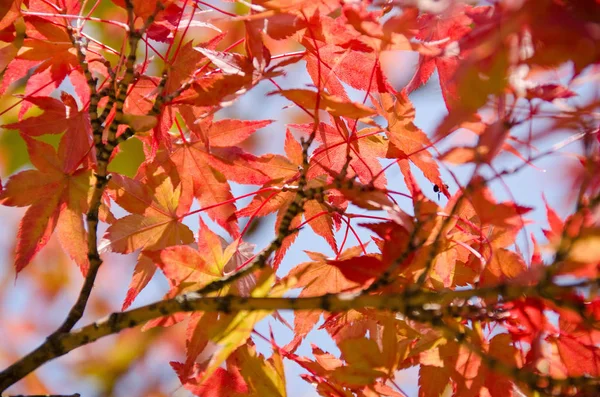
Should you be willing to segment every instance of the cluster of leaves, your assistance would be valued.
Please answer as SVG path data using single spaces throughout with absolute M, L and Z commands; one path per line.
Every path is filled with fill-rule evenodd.
M 185 361 L 170 363 L 184 387 L 199 396 L 286 395 L 284 361 L 294 362 L 304 370 L 303 376 L 323 396 L 403 396 L 393 379 L 398 370 L 419 366 L 419 396 L 504 396 L 517 394 L 590 395 L 599 387 L 600 363 L 600 300 L 597 295 L 600 260 L 600 144 L 597 121 L 598 98 L 582 106 L 564 105 L 574 95 L 577 78 L 597 75 L 599 14 L 597 1 L 566 2 L 550 0 L 502 1 L 478 7 L 459 2 L 291 1 L 252 1 L 233 14 L 195 0 L 112 0 L 110 17 L 99 1 L 20 0 L 0 8 L 2 94 L 23 86 L 15 120 L 2 128 L 16 130 L 25 143 L 33 168 L 14 174 L 0 186 L 0 204 L 26 208 L 17 233 L 15 271 L 22 272 L 55 234 L 86 280 L 80 295 L 65 321 L 39 348 L 0 373 L 0 391 L 7 388 L 43 363 L 98 338 L 144 322 L 144 330 L 187 322 Z M 566 129 L 567 142 L 583 141 L 582 167 L 559 186 L 576 192 L 576 210 L 564 221 L 547 204 L 549 261 L 544 262 L 537 241 L 529 258 L 516 245 L 532 208 L 495 200 L 488 186 L 558 149 L 533 154 L 535 143 Z M 248 151 L 248 139 L 275 120 L 218 119 L 217 113 L 260 84 L 273 87 L 268 95 L 283 97 L 302 113 L 300 122 L 286 124 L 283 154 L 256 155 Z M 78 331 L 71 331 L 84 312 L 96 275 L 108 251 L 138 256 L 122 311 Z M 448 113 L 430 137 L 415 124 L 415 109 L 408 95 L 427 82 L 436 71 Z M 333 250 L 333 255 L 306 250 L 311 262 L 294 263 L 290 272 L 279 267 L 305 224 Z M 411 81 L 397 91 L 382 68 L 382 53 L 418 52 L 419 60 Z M 254 330 L 256 323 L 269 316 L 287 324 L 275 309 L 294 309 L 293 340 L 285 345 Z M 157 268 L 167 277 L 171 289 L 159 304 L 125 312 L 155 275 Z M 141 142 L 145 159 L 132 176 L 110 167 L 127 140 Z M 313 345 L 312 357 L 298 355 L 298 347 L 323 318 L 321 328 L 338 344 L 339 356 Z M 276 213 L 274 236 L 257 253 L 245 239 L 254 221 Z M 473 164 L 471 179 L 459 185 L 452 195 L 439 170 L 451 164 Z M 304 65 L 312 85 L 283 89 L 277 81 L 294 65 Z M 436 143 L 467 129 L 478 136 L 475 146 L 454 145 L 439 154 Z M 120 51 L 95 38 L 90 23 L 112 31 L 122 42 Z M 398 166 L 408 193 L 391 190 L 385 171 Z M 544 116 L 551 122 L 525 140 L 518 137 L 520 128 Z M 496 160 L 506 152 L 521 158 L 520 166 L 498 170 Z M 569 72 L 563 85 L 544 81 L 548 68 Z M 265 340 L 273 349 L 268 359 L 257 353 L 253 338 Z M 231 183 L 260 187 L 240 197 L 233 196 Z M 425 196 L 433 187 L 448 199 L 445 208 Z M 351 223 L 357 219 L 374 244 L 368 248 Z M 196 238 L 184 220 L 203 214 Z M 233 26 L 244 35 L 233 39 L 224 32 Z M 204 20 L 203 6 L 214 8 L 212 20 Z M 348 248 L 348 233 L 353 232 L 359 245 Z M 273 54 L 277 48 L 303 48 L 295 52 Z M 223 236 L 210 229 L 208 218 L 222 229 Z M 97 236 L 99 222 L 108 225 L 103 237 Z M 117 219 L 115 204 L 128 214 Z M 299 297 L 288 298 L 291 289 L 299 289 Z M 241 207 L 236 201 L 249 197 L 251 202 Z

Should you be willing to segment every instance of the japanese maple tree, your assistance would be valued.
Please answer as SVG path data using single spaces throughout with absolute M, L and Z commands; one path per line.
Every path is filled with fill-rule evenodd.
M 197 396 L 295 396 L 300 384 L 321 396 L 595 396 L 600 388 L 600 112 L 600 3 L 596 0 L 500 0 L 483 2 L 452 0 L 222 0 L 8 0 L 0 5 L 1 212 L 10 263 L 1 279 L 0 393 L 80 395 L 90 388 L 76 379 L 95 379 L 94 395 L 173 396 L 173 381 Z M 530 189 L 532 179 L 518 179 L 525 171 L 543 175 L 538 165 L 549 158 L 564 165 L 548 168 L 551 186 L 543 192 Z M 55 382 L 67 370 L 76 382 Z

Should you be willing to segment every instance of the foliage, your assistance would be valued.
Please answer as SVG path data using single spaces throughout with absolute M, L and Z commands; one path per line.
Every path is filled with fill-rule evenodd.
M 29 278 L 49 303 L 69 287 L 67 262 L 75 262 L 85 281 L 66 317 L 54 310 L 40 346 L 27 354 L 3 351 L 7 367 L 0 375 L 1 392 L 23 379 L 13 390 L 24 393 L 51 393 L 33 371 L 45 363 L 80 348 L 86 356 L 79 363 L 79 375 L 98 378 L 101 395 L 112 395 L 127 372 L 143 374 L 142 362 L 163 360 L 185 388 L 197 396 L 293 395 L 295 382 L 283 368 L 300 368 L 301 376 L 322 396 L 405 396 L 401 373 L 411 367 L 418 372 L 418 396 L 593 396 L 600 386 L 599 280 L 600 258 L 600 170 L 599 97 L 588 93 L 598 81 L 600 9 L 599 1 L 499 0 L 480 5 L 458 1 L 245 1 L 217 5 L 191 0 L 17 0 L 0 5 L 3 147 L 26 150 L 25 162 L 15 154 L 0 164 L 7 175 L 0 185 L 0 203 L 8 207 L 26 207 L 18 226 L 13 262 L 19 290 Z M 552 189 L 561 191 L 572 211 L 564 217 L 540 195 L 548 227 L 533 215 L 541 206 L 521 205 L 504 182 L 575 141 L 577 164 L 554 176 Z M 113 252 L 137 262 L 120 312 L 109 300 L 89 295 L 114 292 L 114 284 L 129 277 Z M 169 282 L 164 299 L 128 309 L 161 272 Z M 446 111 L 434 116 L 427 105 L 414 105 L 423 89 L 438 84 Z M 141 324 L 143 329 L 122 332 L 102 354 L 82 346 Z M 157 379 L 136 387 L 140 395 L 166 395 L 170 388 Z M 402 84 L 386 59 L 400 60 L 405 70 L 411 57 L 417 61 Z M 237 117 L 230 106 L 250 98 L 254 117 Z M 318 326 L 333 341 L 306 349 Z M 440 122 L 427 133 L 415 118 L 421 112 Z M 293 332 L 291 340 L 259 327 L 265 322 Z M 268 103 L 286 104 L 273 120 L 262 117 Z M 152 347 L 170 346 L 169 357 L 145 357 Z M 264 219 L 274 219 L 274 234 L 263 229 Z M 33 308 L 26 323 L 40 329 Z M 299 245 L 310 259 L 304 262 L 293 251 Z M 19 325 L 3 338 L 17 341 Z M 538 243 L 533 232 L 543 230 L 546 241 Z M 75 328 L 86 312 L 88 325 Z M 11 321 L 9 312 L 1 314 L 6 325 Z M 110 271 L 112 282 L 100 275 Z M 494 197 L 506 193 L 506 202 Z

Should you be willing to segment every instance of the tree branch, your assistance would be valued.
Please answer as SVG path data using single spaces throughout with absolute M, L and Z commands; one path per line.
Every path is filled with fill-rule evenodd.
M 330 312 L 342 312 L 367 308 L 392 311 L 404 314 L 410 318 L 421 318 L 416 315 L 425 305 L 438 304 L 444 307 L 457 300 L 464 302 L 475 297 L 485 299 L 502 297 L 506 301 L 524 296 L 550 295 L 557 299 L 579 288 L 592 285 L 600 286 L 600 278 L 566 286 L 551 285 L 542 290 L 537 286 L 523 286 L 502 284 L 494 287 L 460 291 L 423 291 L 415 292 L 407 291 L 403 293 L 386 295 L 342 294 L 327 294 L 322 296 L 299 298 L 266 297 L 262 298 L 252 298 L 228 295 L 221 297 L 204 297 L 195 292 L 178 296 L 168 300 L 158 302 L 125 312 L 116 312 L 103 319 L 68 333 L 51 335 L 36 349 L 0 373 L 0 392 L 4 390 L 45 363 L 66 354 L 75 349 L 109 335 L 115 334 L 125 329 L 135 327 L 153 319 L 182 312 L 222 312 L 291 310 L 295 311 L 308 310 L 322 310 Z
M 96 86 L 96 80 L 91 75 L 82 48 L 74 38 L 70 29 L 72 41 L 77 51 L 79 61 L 91 91 L 90 106 L 88 110 L 92 126 L 96 151 L 97 169 L 94 174 L 95 180 L 90 206 L 86 215 L 88 234 L 87 240 L 89 268 L 79 295 L 62 324 L 50 337 L 70 331 L 82 317 L 90 295 L 93 288 L 98 271 L 102 263 L 97 246 L 97 232 L 99 220 L 99 211 L 102 201 L 102 197 L 110 176 L 107 170 L 109 160 L 116 146 L 120 142 L 116 137 L 117 129 L 123 116 L 123 108 L 127 93 L 127 88 L 134 78 L 134 67 L 137 45 L 143 34 L 154 19 L 155 15 L 150 16 L 142 28 L 138 32 L 134 28 L 135 17 L 133 13 L 133 4 L 126 0 L 128 15 L 130 52 L 127 58 L 125 75 L 119 83 L 119 92 L 114 101 L 109 101 L 108 107 L 114 106 L 116 110 L 115 117 L 109 127 L 108 139 L 106 143 L 102 142 L 103 129 L 97 113 L 97 107 L 100 99 Z M 156 12 L 163 6 L 157 1 Z

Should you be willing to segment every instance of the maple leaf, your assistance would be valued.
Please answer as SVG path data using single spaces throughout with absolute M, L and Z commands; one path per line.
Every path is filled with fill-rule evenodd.
M 186 105 L 180 105 L 176 107 L 181 117 L 185 122 L 189 129 L 189 133 L 193 137 L 192 141 L 201 140 L 206 147 L 225 148 L 235 146 L 241 143 L 247 139 L 258 130 L 263 128 L 271 124 L 274 120 L 249 120 L 223 119 L 215 121 L 213 115 L 206 115 L 205 109 Z M 176 114 L 171 117 L 170 123 L 172 124 L 175 120 Z M 251 159 L 251 156 L 246 157 Z
M 197 26 L 210 28 L 219 32 L 219 29 L 207 23 L 189 19 L 195 14 L 188 15 L 182 7 L 174 2 L 170 1 L 168 2 L 163 2 L 163 7 L 159 12 L 154 14 L 154 22 L 147 28 L 146 33 L 149 38 L 161 42 L 171 43 L 178 31 L 182 31 L 189 27 L 195 27 Z M 150 2 L 151 3 L 144 2 L 145 7 L 157 4 Z M 203 12 L 195 10 L 197 14 Z M 154 9 L 150 12 L 154 13 Z
M 599 247 L 600 241 L 600 228 L 596 227 L 589 228 L 583 227 L 579 231 L 577 239 L 570 248 L 565 262 L 560 264 L 559 269 L 559 274 L 568 274 L 579 277 L 588 277 L 592 278 L 596 277 L 600 271 L 600 251 Z
M 581 1 L 576 3 L 574 7 L 569 7 L 565 4 L 546 0 L 541 0 L 537 2 L 524 4 L 513 18 L 520 21 L 530 29 L 535 42 L 535 47 L 542 50 L 536 50 L 527 61 L 528 64 L 546 66 L 555 66 L 569 61 L 573 62 L 577 74 L 591 63 L 598 61 L 598 49 L 590 44 L 595 41 L 594 34 L 588 27 L 588 23 L 597 23 L 597 19 L 591 22 L 599 11 L 597 2 L 589 1 Z M 551 27 L 561 26 L 566 34 L 561 34 Z M 544 12 L 539 12 L 541 6 Z M 535 14 L 535 18 L 530 17 Z
M 450 380 L 450 375 L 447 370 L 435 366 L 425 365 L 421 365 L 419 369 L 419 397 L 440 397 L 447 387 Z
M 569 90 L 563 86 L 555 84 L 546 84 L 527 89 L 527 98 L 530 100 L 534 98 L 539 98 L 546 101 L 551 102 L 557 99 L 561 99 L 570 98 L 576 96 L 577 94 Z
M 205 75 L 195 78 L 191 87 L 171 102 L 173 104 L 186 104 L 201 107 L 209 107 L 226 106 L 232 103 L 236 99 L 240 92 L 243 92 L 253 86 L 253 82 L 251 73 L 237 74 L 227 74 L 220 72 L 216 72 L 209 75 Z
M 279 94 L 301 107 L 311 110 L 315 110 L 316 108 L 324 110 L 335 116 L 346 117 L 353 119 L 358 119 L 367 117 L 376 114 L 374 110 L 366 106 L 359 103 L 353 102 L 339 96 L 329 94 L 322 92 L 318 92 L 302 89 L 288 89 L 273 92 L 268 95 Z
M 522 29 L 528 31 L 524 26 L 518 27 L 518 23 L 512 27 L 516 29 L 499 29 L 504 23 L 506 15 L 488 6 L 474 7 L 462 6 L 452 8 L 447 21 L 461 21 L 456 30 L 460 33 L 458 41 L 440 39 L 444 50 L 443 59 L 449 59 L 448 65 L 442 70 L 438 68 L 443 96 L 449 113 L 439 125 L 434 136 L 436 140 L 446 136 L 458 126 L 474 117 L 477 110 L 486 104 L 490 96 L 501 96 L 507 91 L 511 68 L 518 60 L 516 56 L 508 50 L 514 37 L 523 35 Z M 481 47 L 484 42 L 490 45 L 486 48 Z M 503 31 L 499 38 L 498 31 Z M 526 50 L 520 48 L 521 53 Z M 440 45 L 440 41 L 434 43 Z
M 231 273 L 252 255 L 253 246 L 238 239 L 229 244 L 221 237 L 210 230 L 201 218 L 196 250 L 189 246 L 177 245 L 154 251 L 145 252 L 161 269 L 164 273 L 172 287 L 179 294 L 200 289 L 204 286 Z M 236 281 L 237 293 L 248 294 L 253 283 L 253 277 L 247 278 Z M 222 293 L 228 292 L 229 288 L 225 288 Z
M 167 82 L 165 86 L 166 92 L 170 93 L 176 90 L 191 77 L 198 68 L 198 64 L 207 58 L 199 52 L 194 50 L 193 40 L 190 40 L 181 46 L 177 57 L 170 67 Z M 223 37 L 223 35 L 219 35 L 207 43 L 203 44 L 204 47 L 214 49 L 217 44 Z
M 270 358 L 265 360 L 263 356 L 257 352 L 254 345 L 250 340 L 247 344 L 242 346 L 235 351 L 230 358 L 231 361 L 237 363 L 235 364 L 255 395 L 260 396 L 279 396 L 284 397 L 287 395 L 283 361 L 281 356 L 276 349 Z
M 338 344 L 344 340 L 362 338 L 370 332 L 380 332 L 379 319 L 372 310 L 353 310 L 343 313 L 333 313 L 326 317 L 324 323 L 317 329 L 322 329 L 326 330 L 334 341 Z
M 3 30 L 9 26 L 12 25 L 15 20 L 20 16 L 20 12 L 22 0 L 14 0 L 16 1 L 2 3 L 0 6 L 0 30 Z
M 109 182 L 108 188 L 116 203 L 131 213 L 131 214 L 115 221 L 107 230 L 99 246 L 100 250 L 109 250 L 123 254 L 130 253 L 138 249 L 147 250 L 158 249 L 177 244 L 187 244 L 193 241 L 193 235 L 187 226 L 181 223 L 181 218 L 189 209 L 191 205 L 191 196 L 186 196 L 180 184 L 175 186 L 170 176 L 158 169 L 156 174 L 148 174 L 145 185 L 142 181 L 116 175 Z
M 298 180 L 299 176 L 299 171 L 303 163 L 302 156 L 302 147 L 294 138 L 288 129 L 286 130 L 285 151 L 288 158 L 278 155 L 265 155 L 260 158 L 259 167 L 264 173 L 269 175 L 272 179 L 263 187 L 262 192 L 254 196 L 250 204 L 236 213 L 238 217 L 251 217 L 264 216 L 277 211 L 277 219 L 274 232 L 278 233 L 281 222 L 286 213 L 289 206 L 294 200 L 295 194 L 291 189 L 275 190 L 270 189 L 279 183 L 290 184 Z M 308 200 L 304 205 L 304 217 L 315 233 L 324 238 L 337 254 L 337 246 L 333 232 L 333 220 L 326 205 L 316 200 Z M 297 232 L 284 239 L 281 246 L 276 252 L 274 266 L 278 266 L 287 250 L 296 238 Z M 311 181 L 307 184 L 309 188 L 323 185 L 324 181 L 311 175 Z M 290 229 L 298 227 L 301 219 L 300 215 L 293 219 Z
M 449 46 L 457 46 L 460 39 L 470 32 L 473 21 L 466 12 L 470 7 L 461 5 L 453 7 L 450 13 L 438 15 L 426 13 L 422 14 L 417 20 L 419 32 L 415 38 L 427 42 L 432 42 L 441 48 L 452 48 Z M 451 109 L 451 104 L 458 99 L 456 83 L 453 79 L 461 58 L 465 56 L 463 52 L 458 56 L 449 51 L 445 54 L 434 56 L 420 54 L 416 72 L 406 87 L 406 91 L 410 93 L 424 84 L 429 80 L 435 69 L 438 71 L 442 92 L 447 108 Z
M 229 106 L 243 93 L 247 92 L 262 80 L 279 76 L 282 72 L 277 70 L 277 65 L 266 70 L 256 69 L 253 61 L 252 57 L 214 50 L 214 43 L 209 42 L 207 46 L 193 47 L 220 69 L 203 75 L 196 76 L 190 88 L 181 93 L 178 97 L 172 100 L 171 105 L 184 104 L 200 107 L 211 107 L 209 114 L 216 112 L 219 108 Z M 200 68 L 194 75 L 201 70 Z
M 156 90 L 159 84 L 159 80 L 157 77 L 145 76 L 141 76 L 135 83 L 135 85 L 130 86 L 123 108 L 124 116 L 129 116 L 133 115 L 138 116 L 146 116 L 152 108 L 156 97 L 158 93 Z M 113 108 L 106 121 L 109 122 L 114 118 L 115 109 Z
M 317 85 L 317 80 L 319 65 L 321 66 L 321 74 L 324 85 L 332 94 L 343 98 L 347 98 L 347 94 L 342 85 L 337 81 L 333 81 L 333 79 L 343 82 L 356 89 L 369 92 L 375 91 L 380 87 L 374 81 L 374 70 L 379 69 L 379 64 L 376 52 L 364 52 L 359 50 L 356 45 L 346 45 L 343 47 L 331 44 L 323 45 L 318 48 L 318 59 L 312 44 L 312 40 L 305 38 L 303 42 L 313 54 L 306 56 L 307 70 Z
M 294 200 L 294 193 L 289 191 L 281 192 L 276 191 L 274 192 L 263 192 L 254 196 L 250 204 L 236 213 L 236 217 L 248 217 L 264 216 L 277 211 L 278 215 L 275 225 L 275 232 L 278 234 L 283 217 L 286 215 L 287 210 Z M 284 239 L 275 256 L 273 263 L 275 270 L 281 262 L 285 254 L 297 237 L 297 233 L 293 233 Z M 290 231 L 296 228 L 301 224 L 302 215 L 298 214 L 290 223 Z
M 357 395 L 382 395 L 400 397 L 404 394 L 398 393 L 387 387 L 379 379 L 386 375 L 366 363 L 380 363 L 383 357 L 375 341 L 363 338 L 356 338 L 342 344 L 342 353 L 346 355 L 347 363 L 329 353 L 324 352 L 313 344 L 312 351 L 315 361 L 303 360 L 296 360 L 296 362 L 309 371 L 310 375 L 302 376 L 305 380 L 312 382 L 320 380 L 318 390 L 322 395 L 342 395 L 346 396 Z M 366 361 L 358 361 L 365 357 L 357 348 L 350 352 L 350 341 L 356 341 L 358 345 L 368 349 L 369 357 Z
M 207 58 L 225 74 L 228 75 L 234 75 L 245 76 L 246 72 L 245 57 L 241 55 L 227 52 L 222 52 L 201 47 L 195 47 L 194 49 L 199 52 Z
M 0 195 L 0 203 L 9 206 L 29 206 L 20 224 L 17 239 L 15 267 L 17 273 L 24 269 L 46 244 L 56 228 L 60 242 L 69 255 L 77 264 L 85 276 L 88 266 L 86 232 L 84 228 L 82 215 L 88 211 L 88 194 L 91 188 L 92 175 L 91 170 L 84 168 L 72 170 L 71 162 L 65 150 L 56 151 L 51 145 L 36 140 L 26 135 L 21 135 L 26 143 L 30 158 L 37 170 L 27 170 L 14 175 L 9 179 Z
M 181 180 L 181 192 L 183 196 L 192 196 L 198 199 L 202 207 L 206 208 L 207 214 L 234 237 L 238 237 L 239 229 L 235 214 L 236 208 L 229 184 L 229 180 L 244 184 L 263 184 L 269 180 L 269 176 L 259 169 L 258 158 L 236 147 L 231 147 L 232 139 L 229 146 L 225 137 L 237 131 L 238 139 L 242 136 L 248 136 L 262 126 L 268 125 L 271 121 L 224 121 L 209 124 L 208 131 L 200 132 L 204 139 L 193 133 L 188 140 L 180 141 L 173 137 L 169 137 L 172 141 L 171 148 L 163 148 L 157 155 L 153 164 L 159 165 L 180 175 L 186 175 Z M 213 147 L 208 146 L 212 136 L 218 144 Z
M 506 326 L 513 340 L 521 340 L 530 343 L 538 337 L 540 333 L 545 331 L 554 333 L 555 329 L 544 315 L 544 311 L 546 307 L 543 302 L 530 298 L 524 299 L 516 300 L 509 303 L 504 306 L 511 315 L 506 323 Z
M 600 350 L 597 345 L 600 339 L 600 333 L 581 318 L 580 313 L 575 312 L 558 308 L 560 314 L 559 321 L 560 332 L 556 335 L 549 335 L 545 340 L 556 346 L 556 352 L 561 361 L 566 373 L 570 376 L 597 376 L 600 371 Z M 600 318 L 598 309 L 600 302 L 598 299 L 593 299 L 591 303 L 587 303 L 587 318 L 596 319 Z M 581 303 L 585 299 L 579 297 L 567 297 L 568 300 Z
M 484 368 L 481 357 L 465 346 L 452 342 L 448 342 L 440 347 L 440 355 L 444 361 L 444 365 L 448 367 L 450 371 L 451 377 L 456 383 L 457 394 L 462 395 L 477 395 L 483 385 L 484 379 L 481 375 Z
M 213 281 L 220 279 L 232 273 L 252 257 L 253 245 L 236 240 L 229 244 L 221 237 L 213 232 L 200 218 L 200 226 L 197 242 L 197 249 L 189 246 L 179 245 L 165 248 L 159 251 L 149 251 L 144 254 L 161 269 L 169 281 L 171 288 L 169 295 L 176 295 L 197 290 Z M 214 323 L 219 317 L 218 313 L 195 313 L 190 316 L 186 336 L 187 357 L 181 373 L 188 374 L 192 369 L 193 363 L 206 346 L 211 336 L 205 323 Z M 236 281 L 233 285 L 224 287 L 217 295 L 236 293 L 247 297 L 256 284 L 256 278 L 251 274 Z M 166 325 L 161 320 L 148 323 L 148 327 L 156 325 Z M 183 318 L 171 320 L 167 325 L 171 324 Z
M 208 338 L 217 347 L 209 359 L 202 380 L 206 379 L 211 376 L 228 357 L 239 347 L 245 344 L 252 332 L 256 323 L 271 313 L 270 311 L 262 310 L 254 311 L 242 311 L 232 314 L 225 314 L 220 317 L 218 321 L 206 325 Z M 286 288 L 283 284 L 279 284 L 278 288 L 273 288 L 275 277 L 271 268 L 265 268 L 257 278 L 256 285 L 250 294 L 253 297 L 276 296 L 281 296 Z
M 456 269 L 456 264 L 458 253 L 456 248 L 445 246 L 435 256 L 432 263 L 430 277 L 433 285 L 441 287 L 447 288 L 453 285 L 455 281 Z
M 414 7 L 404 7 L 401 15 L 394 15 L 390 17 L 382 24 L 382 18 L 385 14 L 380 11 L 370 11 L 365 4 L 357 4 L 345 3 L 343 7 L 343 14 L 349 24 L 362 35 L 356 38 L 376 51 L 393 50 L 410 50 L 414 49 L 408 39 L 413 38 L 418 27 L 417 24 L 418 8 Z
M 26 80 L 25 97 L 49 95 L 68 75 L 80 98 L 87 98 L 89 90 L 87 86 L 86 80 L 81 71 L 76 52 L 65 29 L 45 19 L 35 16 L 28 16 L 26 20 L 27 30 L 27 36 L 15 57 L 7 66 L 0 87 L 0 93 L 4 93 L 11 84 L 24 77 L 31 68 L 36 67 L 31 76 Z M 24 115 L 32 104 L 26 103 L 20 109 L 20 116 Z
M 412 227 L 409 225 L 401 225 L 396 222 L 390 222 L 386 222 L 370 224 L 362 224 L 360 225 L 371 230 L 380 238 L 382 243 L 379 245 L 381 249 L 381 259 L 382 265 L 378 266 L 381 271 L 380 266 L 388 267 L 396 260 L 404 254 L 409 245 L 409 233 L 407 227 Z M 411 254 L 407 259 L 405 263 L 400 265 L 398 270 L 403 270 L 406 264 L 410 263 L 413 259 Z
M 583 341 L 561 333 L 557 338 L 550 338 L 551 341 L 557 344 L 559 354 L 567 370 L 568 376 L 582 376 L 586 375 L 590 376 L 597 377 L 600 372 L 600 349 L 590 340 L 586 343 Z
M 348 169 L 348 179 L 356 175 L 363 184 L 372 184 L 379 188 L 385 188 L 387 181 L 383 174 L 381 165 L 377 158 L 384 158 L 387 148 L 387 143 L 377 134 L 378 130 L 369 128 L 358 131 L 351 136 L 346 126 L 340 120 L 335 127 L 321 122 L 316 129 L 315 140 L 322 144 L 313 151 L 310 160 L 310 167 L 307 173 L 307 178 L 313 178 L 323 175 L 329 175 L 331 180 L 334 174 L 340 172 L 346 162 L 348 153 L 351 157 Z M 300 131 L 307 135 L 311 133 L 315 128 L 314 124 L 290 124 L 289 127 Z
M 380 71 L 378 60 L 378 53 L 371 48 L 371 42 L 363 43 L 368 36 L 363 36 L 353 29 L 340 18 L 335 19 L 327 16 L 315 15 L 309 22 L 301 43 L 309 52 L 305 58 L 307 65 L 307 70 L 315 86 L 324 88 L 331 94 L 344 100 L 349 101 L 343 82 L 358 90 L 373 91 L 378 87 L 374 82 L 375 73 Z
M 300 264 L 292 269 L 286 278 L 297 278 L 296 288 L 303 288 L 299 295 L 301 297 L 319 296 L 325 293 L 339 293 L 353 290 L 358 288 L 360 284 L 346 278 L 338 268 L 329 264 L 326 256 L 317 252 L 305 251 L 312 261 Z M 290 347 L 298 345 L 302 340 L 312 329 L 319 319 L 321 314 L 320 310 L 311 312 L 301 313 L 295 313 L 294 328 L 295 336 L 293 341 L 288 346 Z M 337 259 L 342 260 L 349 259 L 359 254 L 361 247 L 354 247 L 344 250 Z
M 146 286 L 150 282 L 154 275 L 156 270 L 156 266 L 153 260 L 147 256 L 144 252 L 140 252 L 138 259 L 135 266 L 133 275 L 126 294 L 121 310 L 124 311 L 131 305 L 137 296 Z
M 441 186 L 445 186 L 440 176 L 439 169 L 437 164 L 428 150 L 432 145 L 426 134 L 414 124 L 416 112 L 406 93 L 403 91 L 395 96 L 387 93 L 380 93 L 381 104 L 377 104 L 378 112 L 381 115 L 388 121 L 388 125 L 385 131 L 390 141 L 387 157 L 400 160 L 407 159 L 409 160 L 422 171 L 426 178 L 430 180 L 434 185 Z M 448 197 L 449 196 L 446 188 L 441 191 Z
M 170 365 L 177 374 L 183 386 L 192 393 L 197 396 L 210 397 L 220 397 L 227 395 L 234 397 L 247 395 L 249 390 L 247 385 L 240 373 L 238 369 L 234 367 L 230 369 L 217 368 L 212 376 L 206 379 L 201 365 L 195 363 L 194 368 L 197 373 L 193 378 L 182 372 L 184 364 L 176 362 L 170 362 Z
M 161 80 L 157 77 L 145 76 L 140 76 L 128 89 L 128 93 L 125 99 L 123 107 L 123 114 L 121 122 L 128 125 L 136 132 L 145 132 L 151 129 L 151 142 L 149 145 L 152 149 L 151 154 L 147 157 L 152 158 L 161 142 L 166 145 L 170 145 L 169 131 L 174 121 L 174 110 L 172 106 L 164 106 L 161 110 L 160 114 L 156 116 L 151 115 L 155 103 L 158 98 L 159 93 L 157 89 Z M 116 107 L 110 109 L 104 125 L 109 125 L 114 119 L 116 112 Z M 136 134 L 136 137 L 145 142 L 148 140 L 148 134 Z M 125 125 L 118 126 L 117 136 L 123 133 L 126 129 Z M 114 152 L 118 152 L 119 149 L 118 145 Z
M 338 346 L 342 352 L 341 356 L 350 366 L 354 366 L 360 369 L 366 369 L 379 371 L 379 369 L 385 366 L 384 356 L 380 348 L 375 340 L 366 338 L 359 338 L 355 339 L 344 339 Z
M 547 219 L 551 230 L 545 230 L 543 231 L 546 238 L 552 243 L 556 243 L 560 238 L 563 232 L 564 227 L 564 223 L 552 207 L 548 203 L 544 195 L 543 199 L 546 209 Z
M 492 257 L 485 268 L 481 276 L 481 285 L 492 285 L 519 280 L 526 271 L 527 267 L 521 256 L 513 252 L 503 248 L 494 249 Z
M 224 119 L 212 123 L 208 129 L 207 134 L 206 134 L 209 145 L 213 147 L 228 147 L 240 144 L 258 130 L 267 126 L 273 122 L 273 120 L 244 120 Z
M 77 101 L 70 95 L 62 91 L 60 100 L 50 97 L 31 97 L 26 100 L 43 110 L 43 115 L 28 118 L 18 122 L 1 126 L 10 129 L 16 129 L 29 136 L 38 136 L 48 134 L 59 134 L 64 132 L 60 145 L 61 155 L 65 160 L 66 172 L 73 172 L 85 160 L 84 164 L 92 164 L 93 160 L 91 148 L 92 134 L 89 114 L 83 110 L 78 110 Z M 89 154 L 88 158 L 83 157 Z
M 490 341 L 488 347 L 488 354 L 495 359 L 512 368 L 520 368 L 522 364 L 520 355 L 509 334 L 503 333 L 494 336 Z M 514 389 L 513 382 L 510 378 L 506 376 L 488 369 L 485 373 L 479 375 L 485 377 L 484 384 L 492 397 L 511 396 L 515 394 Z
M 324 204 L 316 200 L 308 200 L 304 205 L 304 216 L 306 220 L 315 233 L 320 236 L 323 237 L 333 250 L 335 253 L 339 252 L 333 231 L 333 218 L 328 207 Z
M 380 277 L 388 266 L 382 262 L 377 255 L 367 255 L 363 256 L 358 256 L 344 260 L 328 261 L 329 265 L 337 267 L 342 273 L 346 279 L 367 286 L 373 281 Z
M 478 219 L 476 223 L 484 225 L 494 225 L 503 228 L 520 228 L 526 223 L 521 216 L 527 213 L 533 208 L 521 206 L 511 202 L 496 203 L 490 190 L 485 185 L 482 176 L 475 176 L 472 182 L 471 180 L 472 192 L 469 196 L 469 204 L 463 202 L 463 211 L 470 206 L 473 215 L 477 215 Z
M 271 61 L 271 53 L 269 49 L 265 44 L 262 34 L 264 31 L 264 22 L 259 20 L 260 21 L 245 21 L 246 34 L 245 47 L 246 52 L 252 61 L 253 64 L 258 72 L 262 73 Z
M 189 317 L 186 329 L 186 360 L 179 372 L 182 376 L 189 377 L 194 370 L 195 364 L 198 357 L 207 346 L 209 341 L 209 336 L 207 327 L 204 325 L 207 323 L 213 323 L 219 320 L 219 313 L 192 313 Z
M 285 12 L 301 16 L 305 19 L 309 17 L 312 18 L 318 18 L 321 14 L 326 15 L 334 11 L 339 8 L 339 2 L 332 0 L 284 0 L 280 1 L 266 1 L 261 3 L 265 10 L 269 10 L 272 12 L 265 12 L 266 16 L 271 16 L 273 11 L 280 13 L 285 13 Z M 262 16 L 259 13 L 258 16 Z
M 449 340 L 445 340 L 438 348 L 423 355 L 425 365 L 419 371 L 420 377 L 419 381 L 420 389 L 419 395 L 428 396 L 440 395 L 448 386 L 450 380 L 454 381 L 458 393 L 465 396 L 478 395 L 489 395 L 493 397 L 513 396 L 514 385 L 510 378 L 485 366 L 485 360 L 465 346 Z M 505 333 L 496 335 L 488 342 L 481 342 L 481 349 L 485 354 L 509 367 L 517 368 L 521 366 L 520 356 L 509 334 Z

